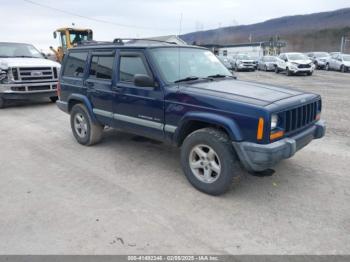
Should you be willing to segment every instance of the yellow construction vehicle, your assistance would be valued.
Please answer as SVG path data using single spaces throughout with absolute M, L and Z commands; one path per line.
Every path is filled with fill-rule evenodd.
M 53 34 L 54 38 L 57 39 L 58 37 L 59 45 L 57 49 L 54 49 L 51 45 L 50 49 L 55 53 L 56 59 L 58 62 L 62 62 L 64 56 L 68 49 L 78 45 L 80 42 L 85 41 L 89 41 L 93 40 L 93 31 L 90 29 L 84 29 L 70 28 L 66 27 L 64 28 L 60 28 L 56 30 Z

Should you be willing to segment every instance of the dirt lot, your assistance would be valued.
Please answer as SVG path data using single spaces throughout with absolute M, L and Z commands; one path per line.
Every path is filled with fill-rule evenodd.
M 181 170 L 178 149 L 127 134 L 108 130 L 102 143 L 93 147 L 84 147 L 77 144 L 70 131 L 69 116 L 59 111 L 53 103 L 41 103 L 13 106 L 0 111 L 0 254 L 7 254 L 182 254 L 198 253 L 223 254 L 350 254 L 350 170 L 350 75 L 333 72 L 318 72 L 312 77 L 290 77 L 262 72 L 250 73 L 238 73 L 240 79 L 300 87 L 302 89 L 319 93 L 323 96 L 324 106 L 323 118 L 328 122 L 328 131 L 325 139 L 314 142 L 291 159 L 278 164 L 274 176 L 261 178 L 248 175 L 226 195 L 219 197 L 211 197 L 197 191 L 189 185 Z

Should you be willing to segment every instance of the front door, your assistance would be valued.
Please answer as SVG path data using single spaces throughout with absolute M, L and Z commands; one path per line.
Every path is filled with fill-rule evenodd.
M 154 79 L 153 73 L 142 50 L 138 51 L 120 51 L 119 56 L 119 63 L 117 74 L 117 81 L 113 88 L 115 93 L 113 102 L 114 122 L 114 126 L 130 132 L 144 136 L 161 140 L 164 138 L 164 94 L 162 89 L 156 82 L 154 86 L 141 87 L 134 85 L 134 75 L 139 74 L 148 75 L 149 77 Z

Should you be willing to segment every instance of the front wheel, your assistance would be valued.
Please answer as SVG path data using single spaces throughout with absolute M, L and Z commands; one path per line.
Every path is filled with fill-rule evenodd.
M 345 66 L 343 64 L 340 69 L 341 72 L 344 73 L 347 71 Z
M 330 67 L 328 63 L 327 62 L 325 69 L 326 71 L 330 71 Z
M 241 175 L 241 170 L 238 161 L 238 159 L 227 135 L 222 131 L 212 128 L 205 128 L 196 131 L 189 135 L 185 140 L 182 146 L 181 153 L 181 162 L 184 173 L 191 184 L 197 189 L 205 193 L 212 195 L 220 195 L 224 193 L 229 189 L 233 182 L 233 178 Z
M 50 99 L 52 103 L 56 103 L 56 102 L 58 99 L 58 97 L 56 96 L 54 97 L 50 97 Z
M 287 71 L 287 76 L 292 76 L 292 73 L 289 69 L 288 67 L 286 71 Z
M 71 111 L 71 126 L 73 134 L 76 139 L 80 144 L 88 146 L 98 143 L 102 138 L 103 131 L 104 127 L 102 125 L 93 122 L 85 106 L 81 104 L 75 104 Z
M 279 69 L 277 65 L 275 68 L 275 73 L 278 74 L 279 73 Z

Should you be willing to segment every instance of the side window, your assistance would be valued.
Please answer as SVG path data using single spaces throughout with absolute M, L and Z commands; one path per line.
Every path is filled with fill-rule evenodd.
M 89 75 L 90 78 L 102 79 L 107 80 L 111 80 L 112 78 L 113 66 L 114 60 L 114 56 L 110 55 L 111 56 L 107 56 L 93 55 L 92 57 Z
M 63 76 L 74 77 L 82 78 L 84 74 L 84 70 L 87 57 L 88 53 L 86 52 L 72 52 L 68 54 L 67 62 L 65 63 L 65 67 L 63 72 Z
M 123 54 L 120 58 L 120 64 L 119 81 L 130 82 L 132 82 L 135 74 L 140 74 L 149 75 L 149 74 L 141 56 L 123 56 Z
M 227 56 L 227 50 L 223 50 L 223 56 Z

